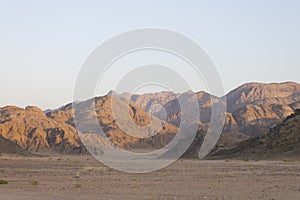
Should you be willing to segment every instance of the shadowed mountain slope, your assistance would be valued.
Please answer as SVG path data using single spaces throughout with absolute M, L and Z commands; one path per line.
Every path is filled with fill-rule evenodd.
M 216 152 L 212 156 L 231 157 L 254 159 L 268 158 L 293 157 L 300 158 L 300 110 L 296 110 L 295 113 L 285 119 L 283 122 L 271 129 L 269 131 L 266 135 L 253 138 L 244 141 L 240 143 L 234 148 Z
M 12 155 L 29 156 L 34 156 L 30 152 L 25 150 L 15 143 L 8 139 L 6 139 L 0 135 L 0 156 L 3 155 L 7 154 L 8 155 Z

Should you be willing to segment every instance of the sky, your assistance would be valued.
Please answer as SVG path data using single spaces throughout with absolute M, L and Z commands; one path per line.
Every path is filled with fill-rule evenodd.
M 173 30 L 182 33 L 195 41 L 204 49 L 215 65 L 222 79 L 226 93 L 245 82 L 280 82 L 291 81 L 300 82 L 300 55 L 300 1 L 253 0 L 203 1 L 199 0 L 191 1 L 154 0 L 150 1 L 133 0 L 123 1 L 30 1 L 1 0 L 0 7 L 0 65 L 1 69 L 0 88 L 1 93 L 0 106 L 15 105 L 22 107 L 29 105 L 35 105 L 45 109 L 58 107 L 72 101 L 76 79 L 83 64 L 91 52 L 103 42 L 120 33 L 144 27 L 154 27 Z

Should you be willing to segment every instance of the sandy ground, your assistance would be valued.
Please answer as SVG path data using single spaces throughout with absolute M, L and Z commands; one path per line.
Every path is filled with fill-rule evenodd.
M 7 185 L 0 185 L 0 200 L 37 199 L 142 199 L 300 199 L 300 161 L 240 161 L 226 160 L 214 161 L 192 160 L 179 160 L 170 166 L 159 171 L 143 174 L 130 174 L 117 171 L 104 166 L 90 157 L 84 156 L 70 156 L 66 157 L 53 157 L 33 158 L 11 157 L 0 157 L 0 179 L 9 181 Z

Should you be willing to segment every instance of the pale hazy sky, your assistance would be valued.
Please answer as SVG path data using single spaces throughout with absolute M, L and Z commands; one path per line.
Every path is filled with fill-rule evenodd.
M 81 66 L 91 51 L 104 41 L 117 34 L 129 30 L 146 27 L 154 27 L 170 29 L 180 32 L 193 39 L 204 48 L 216 66 L 223 80 L 226 92 L 243 83 L 252 81 L 265 82 L 300 81 L 299 71 L 300 65 L 300 1 L 251 0 L 245 1 L 235 0 L 221 1 L 170 1 L 143 1 L 139 0 L 133 1 L 28 1 L 0 0 L 0 62 L 1 70 L 0 87 L 1 91 L 0 106 L 11 105 L 17 105 L 23 107 L 27 105 L 36 105 L 44 109 L 49 108 L 54 108 L 72 101 L 74 85 L 76 78 Z

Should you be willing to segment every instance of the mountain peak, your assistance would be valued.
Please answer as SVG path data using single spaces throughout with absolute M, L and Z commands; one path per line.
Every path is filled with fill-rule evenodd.
M 39 108 L 35 106 L 28 106 L 26 107 L 25 108 L 25 114 L 28 116 L 29 115 L 40 118 L 45 117 L 46 117 L 46 114 Z
M 292 82 L 276 83 L 272 83 L 268 84 L 264 83 L 258 83 L 252 82 L 254 83 L 247 83 L 229 92 L 226 96 L 228 104 L 228 111 L 232 112 L 246 105 L 247 104 L 254 103 L 258 105 L 263 103 L 267 101 L 270 103 L 274 103 L 285 104 L 288 102 L 293 103 L 297 101 L 300 94 L 300 84 Z

